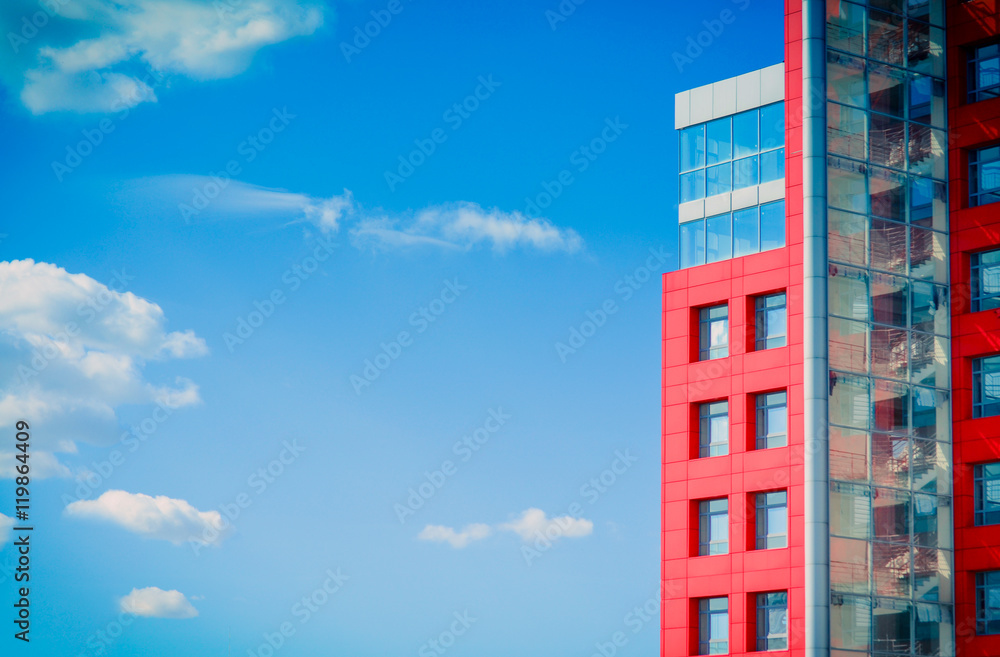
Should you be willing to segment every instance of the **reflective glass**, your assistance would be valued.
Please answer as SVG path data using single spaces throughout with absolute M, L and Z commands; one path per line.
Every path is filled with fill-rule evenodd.
M 834 369 L 863 374 L 868 373 L 868 324 L 835 317 L 829 317 L 829 345 L 828 354 L 830 367 Z
M 868 583 L 869 561 L 869 547 L 866 541 L 833 536 L 830 539 L 830 562 L 831 588 L 834 592 L 867 594 L 869 588 Z
M 783 101 L 765 106 L 760 109 L 760 147 L 762 151 L 784 146 L 785 142 L 785 107 Z
M 869 311 L 868 274 L 863 270 L 831 264 L 829 268 L 829 275 L 828 292 L 830 313 L 844 318 L 865 321 L 869 320 Z
M 863 267 L 867 264 L 866 251 L 866 243 L 868 224 L 867 216 L 830 209 L 828 213 L 828 226 L 829 236 L 828 240 L 829 260 Z
M 785 152 L 783 148 L 778 149 L 760 154 L 760 184 L 776 180 L 785 178 Z
M 740 189 L 759 184 L 758 161 L 759 156 L 755 155 L 754 156 L 742 158 L 733 162 L 733 190 Z
M 731 116 L 707 122 L 706 128 L 707 132 L 707 164 L 710 165 L 728 161 L 732 159 L 732 153 Z
M 910 542 L 910 514 L 911 496 L 910 492 L 881 488 L 876 488 L 874 492 L 872 503 L 873 525 L 873 538 L 878 541 L 906 543 Z M 875 562 L 876 567 L 880 566 Z
M 835 649 L 857 650 L 866 652 L 870 649 L 871 641 L 871 598 L 848 595 L 834 594 L 831 599 L 830 620 L 831 646 Z
M 737 114 L 732 117 L 733 125 L 734 159 L 757 153 L 759 149 L 759 133 L 758 129 L 759 117 L 759 110 L 755 109 Z
M 866 214 L 868 210 L 866 199 L 866 177 L 864 171 L 864 166 L 852 161 L 839 158 L 830 158 L 828 165 L 828 200 L 830 207 Z
M 992 310 L 1000 308 L 1000 250 L 995 250 L 972 254 L 971 259 L 971 272 L 972 312 L 978 312 L 984 310 Z
M 785 246 L 785 200 L 760 205 L 760 250 L 762 251 Z
M 947 297 L 947 287 L 924 282 L 913 282 L 912 287 L 911 321 L 913 329 L 940 335 L 947 335 L 950 318 Z
M 973 417 L 978 418 L 1000 415 L 1000 355 L 973 359 Z
M 874 650 L 896 654 L 908 654 L 911 646 L 911 627 L 912 623 L 910 603 L 905 601 L 886 598 L 877 598 L 872 614 L 873 644 Z
M 910 171 L 919 175 L 929 176 L 939 179 L 944 179 L 946 166 L 945 155 L 945 132 L 923 125 L 909 122 L 909 167 Z
M 706 150 L 705 139 L 705 124 L 701 124 L 685 128 L 680 131 L 680 169 L 682 173 L 697 168 L 705 167 Z
M 827 113 L 827 128 L 828 150 L 832 153 L 843 155 L 859 159 L 865 159 L 867 154 L 866 139 L 866 133 L 867 113 L 863 110 L 829 102 Z
M 864 36 L 866 17 L 866 10 L 863 6 L 840 1 L 837 13 L 827 18 L 827 38 L 829 47 L 859 55 L 865 55 Z
M 751 207 L 735 211 L 733 215 L 733 224 L 734 246 L 733 252 L 735 257 L 759 252 L 758 219 L 759 207 Z
M 827 55 L 827 84 L 828 98 L 843 104 L 861 108 L 866 108 L 865 60 L 829 51 Z
M 902 173 L 879 167 L 871 167 L 868 176 L 868 180 L 870 200 L 870 210 L 873 215 L 899 221 L 906 221 L 905 210 L 907 177 Z
M 872 218 L 871 223 L 870 245 L 871 251 L 871 268 L 903 275 L 907 274 L 907 241 L 908 227 L 904 224 L 898 223 L 877 218 Z
M 878 64 L 871 64 L 869 71 L 869 81 L 868 85 L 870 106 L 872 111 L 900 118 L 904 117 L 906 102 L 906 80 L 908 76 L 904 70 L 889 66 Z
M 732 163 L 727 162 L 723 164 L 708 167 L 706 170 L 706 184 L 707 186 L 706 195 L 711 196 L 732 191 Z
M 866 539 L 870 538 L 871 518 L 871 494 L 869 486 L 837 482 L 831 482 L 830 505 L 830 531 L 832 535 L 849 538 Z
M 867 377 L 838 372 L 831 372 L 830 379 L 830 423 L 860 429 L 868 429 L 870 425 L 871 406 L 870 399 L 870 383 Z
M 707 230 L 706 242 L 707 262 L 713 262 L 730 258 L 732 254 L 731 218 L 728 213 L 707 218 L 706 222 Z
M 906 169 L 906 125 L 904 121 L 887 116 L 872 114 L 869 138 L 870 153 L 869 158 L 873 164 L 901 169 Z
M 902 65 L 904 61 L 904 48 L 903 19 L 899 16 L 872 8 L 869 12 L 868 24 L 869 58 L 897 65 Z
M 699 169 L 691 172 L 680 174 L 680 202 L 683 203 L 704 198 L 705 194 L 705 169 Z
M 680 224 L 679 228 L 680 234 L 680 267 L 684 268 L 705 263 L 705 224 L 704 219 Z

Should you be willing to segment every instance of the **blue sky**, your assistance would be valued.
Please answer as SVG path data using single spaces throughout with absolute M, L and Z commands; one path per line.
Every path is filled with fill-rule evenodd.
M 674 93 L 782 60 L 782 5 L 751 0 L 700 3 L 600 2 L 519 1 L 493 4 L 421 0 L 359 2 L 108 0 L 16 1 L 0 10 L 5 43 L 0 46 L 4 200 L 0 247 L 0 531 L 13 513 L 14 421 L 31 423 L 31 650 L 38 655 L 224 654 L 230 636 L 233 655 L 590 655 L 620 631 L 627 640 L 618 654 L 649 655 L 658 649 L 658 619 L 634 608 L 654 609 L 659 573 L 659 274 L 676 267 Z M 4 531 L 0 566 L 15 558 L 16 533 Z M 0 568 L 4 605 L 15 594 L 9 573 Z M 8 627 L 0 641 L 23 651 Z M 677 59 L 702 32 L 702 45 Z M 368 44 L 354 37 L 370 23 Z

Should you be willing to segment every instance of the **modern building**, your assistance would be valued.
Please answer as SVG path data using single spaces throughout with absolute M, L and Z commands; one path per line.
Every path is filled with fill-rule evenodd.
M 785 0 L 785 62 L 677 94 L 674 113 L 679 145 L 678 229 L 680 268 L 663 276 L 662 656 L 769 653 L 793 657 L 1000 656 L 1000 0 Z

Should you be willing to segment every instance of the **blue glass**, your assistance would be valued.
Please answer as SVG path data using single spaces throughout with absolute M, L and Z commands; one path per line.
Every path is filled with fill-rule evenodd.
M 706 196 L 711 196 L 732 191 L 732 163 L 728 163 L 708 167 L 706 171 L 707 187 Z
M 705 169 L 700 169 L 686 173 L 680 175 L 680 202 L 683 203 L 704 198 L 705 194 Z
M 784 102 L 779 102 L 760 108 L 760 147 L 762 151 L 784 146 L 785 142 L 785 123 Z
M 680 156 L 679 160 L 681 172 L 689 171 L 693 169 L 704 167 L 706 154 L 705 149 L 705 124 L 701 124 L 680 130 Z
M 707 164 L 710 165 L 728 161 L 732 159 L 732 125 L 731 117 L 726 117 L 707 123 Z
M 785 178 L 785 152 L 784 147 L 780 149 L 762 153 L 760 156 L 760 184 L 776 180 Z
M 758 110 L 754 109 L 749 111 L 733 115 L 733 127 L 734 159 L 757 153 L 759 149 L 759 134 L 758 130 L 759 114 Z
M 705 220 L 699 220 L 680 224 L 680 267 L 684 268 L 705 263 Z
M 758 176 L 758 156 L 754 156 L 736 160 L 733 164 L 733 189 L 735 190 L 756 185 L 759 183 Z
M 759 252 L 758 232 L 758 207 L 751 207 L 733 212 L 734 257 L 736 257 Z
M 732 253 L 731 215 L 727 213 L 711 217 L 706 220 L 707 262 L 713 262 L 730 258 Z
M 785 246 L 785 200 L 760 205 L 760 247 L 762 251 Z

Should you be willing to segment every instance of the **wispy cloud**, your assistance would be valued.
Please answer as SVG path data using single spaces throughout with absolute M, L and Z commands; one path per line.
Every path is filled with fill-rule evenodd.
M 184 500 L 161 496 L 153 497 L 139 493 L 131 493 L 121 490 L 109 490 L 95 500 L 79 500 L 68 505 L 65 510 L 67 516 L 75 518 L 110 522 L 128 531 L 146 538 L 165 540 L 177 545 L 190 541 L 205 542 L 205 536 L 216 536 L 211 544 L 217 546 L 225 537 L 225 525 L 218 511 L 200 511 Z
M 498 253 L 523 248 L 544 252 L 574 253 L 583 249 L 584 241 L 574 229 L 558 227 L 545 218 L 529 218 L 518 211 L 509 212 L 469 202 L 460 202 L 430 206 L 417 211 L 394 213 L 366 207 L 356 201 L 349 189 L 336 196 L 324 198 L 278 189 L 267 188 L 232 180 L 208 202 L 197 208 L 193 200 L 201 191 L 218 185 L 212 178 L 192 175 L 174 175 L 152 178 L 145 181 L 161 198 L 174 199 L 181 215 L 193 221 L 263 217 L 280 218 L 290 222 L 308 222 L 330 235 L 346 229 L 353 245 L 362 250 L 384 251 L 419 248 L 469 250 L 479 247 L 487 247 Z
M 180 619 L 196 617 L 198 612 L 185 595 L 176 590 L 165 591 L 157 587 L 149 587 L 141 589 L 133 589 L 130 593 L 119 600 L 120 611 L 138 616 L 146 617 Z
M 562 538 L 578 538 L 590 535 L 593 531 L 593 522 L 583 518 L 575 518 L 569 515 L 550 518 L 541 509 L 529 508 L 512 521 L 497 524 L 494 528 L 487 524 L 479 523 L 471 524 L 458 531 L 450 527 L 439 525 L 428 525 L 418 534 L 417 539 L 435 542 L 447 542 L 454 548 L 459 549 L 463 548 L 473 541 L 488 537 L 496 530 L 516 533 L 525 542 L 541 539 L 552 541 Z
M 0 428 L 11 427 L 21 417 L 32 417 L 36 437 L 32 456 L 34 476 L 67 476 L 71 472 L 54 457 L 53 452 L 75 452 L 75 441 L 108 445 L 120 436 L 117 408 L 124 405 L 161 403 L 175 408 L 200 402 L 197 384 L 179 377 L 170 386 L 146 381 L 144 371 L 147 362 L 206 355 L 206 343 L 191 331 L 167 331 L 164 313 L 158 305 L 124 290 L 130 276 L 121 271 L 111 287 L 83 274 L 71 274 L 60 266 L 29 260 L 0 262 L 0 404 Z M 0 476 L 13 476 L 14 453 L 0 448 Z
M 460 549 L 465 547 L 471 542 L 488 537 L 492 532 L 489 525 L 479 523 L 468 525 L 459 532 L 449 527 L 438 525 L 428 525 L 418 534 L 418 539 L 433 542 L 448 542 L 453 548 Z
M 21 18 L 39 13 L 39 3 L 10 0 L 0 10 L 0 25 L 9 26 L 7 39 L 15 57 L 6 57 L 4 76 L 18 91 L 25 106 L 36 115 L 54 111 L 93 112 L 117 111 L 144 102 L 156 102 L 156 82 L 165 76 L 178 75 L 198 81 L 232 77 L 247 69 L 256 53 L 264 47 L 314 32 L 323 24 L 323 7 L 318 1 L 270 0 L 204 2 L 197 0 L 78 0 L 42 3 L 50 17 L 40 29 L 22 34 Z

